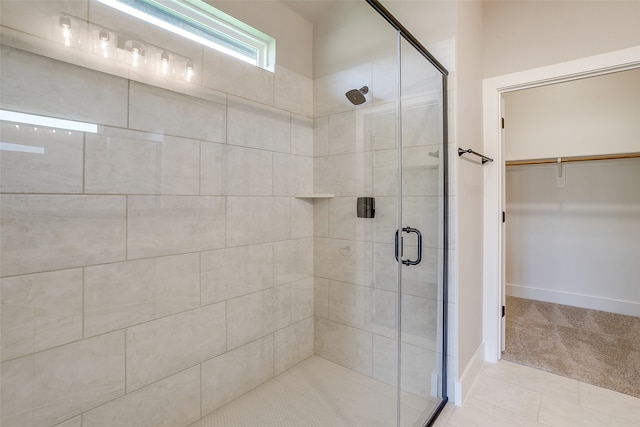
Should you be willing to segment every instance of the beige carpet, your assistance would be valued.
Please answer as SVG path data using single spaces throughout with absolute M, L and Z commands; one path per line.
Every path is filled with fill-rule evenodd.
M 507 297 L 506 350 L 503 355 L 504 359 L 520 364 L 533 367 L 591 384 L 640 398 L 640 317 L 636 317 L 512 297 Z

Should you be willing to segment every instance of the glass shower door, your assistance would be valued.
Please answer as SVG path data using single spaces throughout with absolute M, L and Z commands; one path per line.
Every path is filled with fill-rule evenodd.
M 444 145 L 443 94 L 443 80 L 441 72 L 402 37 L 399 50 L 400 83 L 398 149 L 400 176 L 398 191 L 399 195 L 398 250 L 398 299 L 400 339 L 398 345 L 398 352 L 400 379 L 398 386 L 401 403 L 400 422 L 403 426 L 412 416 L 410 408 L 414 406 L 422 409 L 419 419 L 426 421 L 442 402 L 444 373 L 443 346 L 443 301 L 445 253 L 444 202 L 446 149 Z

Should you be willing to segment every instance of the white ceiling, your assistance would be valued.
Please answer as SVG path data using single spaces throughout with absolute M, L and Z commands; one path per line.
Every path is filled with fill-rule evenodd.
M 297 13 L 313 23 L 317 21 L 327 14 L 332 7 L 336 0 L 284 0 L 283 2 Z

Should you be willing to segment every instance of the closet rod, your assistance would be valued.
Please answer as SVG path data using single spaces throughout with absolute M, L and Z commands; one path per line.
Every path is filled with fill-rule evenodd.
M 640 153 L 628 153 L 624 154 L 599 155 L 593 156 L 580 156 L 561 158 L 563 157 L 555 158 L 525 160 L 506 161 L 506 166 L 528 165 L 537 164 L 549 164 L 551 163 L 556 164 L 559 162 L 563 163 L 587 161 L 608 160 L 619 159 L 640 158 Z

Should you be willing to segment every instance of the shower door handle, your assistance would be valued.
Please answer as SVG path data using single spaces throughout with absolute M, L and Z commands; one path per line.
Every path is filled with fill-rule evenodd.
M 418 239 L 417 248 L 417 259 L 413 260 L 406 260 L 402 259 L 402 264 L 407 265 L 416 265 L 420 263 L 422 258 L 422 234 L 418 229 L 410 227 L 404 227 L 401 232 L 411 233 L 415 233 Z M 403 255 L 403 238 L 399 234 L 399 230 L 397 230 L 395 234 L 395 256 L 397 261 L 399 261 Z

